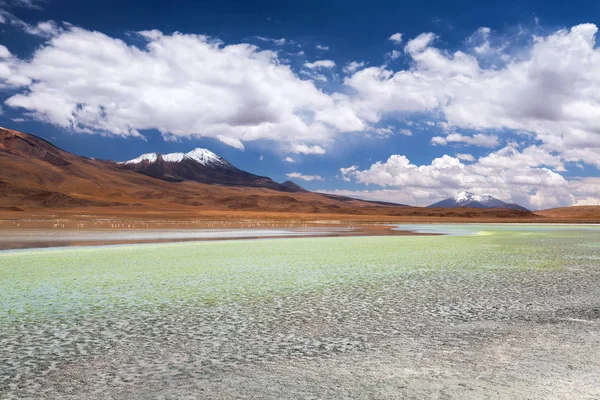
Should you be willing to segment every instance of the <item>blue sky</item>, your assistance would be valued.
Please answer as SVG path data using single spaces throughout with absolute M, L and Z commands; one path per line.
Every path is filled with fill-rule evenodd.
M 131 159 L 142 153 L 188 151 L 196 147 L 206 147 L 243 169 L 281 181 L 291 178 L 308 189 L 423 206 L 465 190 L 489 194 L 536 209 L 577 204 L 600 204 L 600 73 L 600 55 L 595 42 L 600 5 L 589 2 L 513 1 L 485 3 L 465 0 L 458 5 L 445 1 L 320 1 L 180 1 L 175 5 L 149 0 L 142 6 L 133 1 L 5 0 L 0 3 L 0 85 L 3 105 L 0 125 L 36 134 L 75 154 L 115 160 Z

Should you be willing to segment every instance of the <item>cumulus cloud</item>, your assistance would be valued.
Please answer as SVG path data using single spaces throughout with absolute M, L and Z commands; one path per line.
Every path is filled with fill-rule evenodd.
M 25 88 L 5 101 L 8 106 L 25 110 L 30 117 L 78 132 L 91 133 L 97 132 L 125 136 L 140 136 L 142 130 L 157 129 L 167 138 L 195 137 L 212 137 L 242 150 L 245 142 L 261 139 L 293 143 L 292 152 L 307 154 L 324 154 L 324 147 L 312 143 L 327 143 L 345 128 L 336 126 L 337 121 L 345 122 L 345 117 L 336 117 L 337 112 L 348 116 L 348 110 L 336 104 L 337 100 L 318 89 L 312 82 L 300 79 L 289 66 L 281 63 L 275 52 L 262 50 L 248 44 L 225 45 L 207 36 L 175 33 L 169 36 L 155 30 L 138 33 L 147 42 L 141 49 L 98 32 L 72 27 L 52 38 L 27 61 L 15 59 L 5 47 L 0 49 L 5 58 L 0 61 L 0 84 Z
M 324 180 L 321 176 L 317 175 L 305 175 L 301 173 L 297 172 L 287 173 L 287 177 L 292 178 L 300 179 L 306 181 L 320 181 Z
M 484 43 L 492 47 L 494 33 L 486 27 L 476 32 L 478 42 L 470 42 L 460 51 L 438 48 L 435 33 L 424 33 L 407 41 L 404 50 L 409 62 L 406 68 L 394 69 L 387 66 L 367 66 L 358 60 L 344 66 L 345 76 L 338 92 L 332 92 L 318 86 L 324 70 L 335 67 L 334 60 L 320 60 L 303 65 L 310 79 L 295 70 L 274 52 L 245 43 L 227 45 L 212 37 L 177 33 L 167 35 L 155 30 L 138 33 L 145 43 L 136 46 L 104 34 L 66 25 L 56 25 L 52 21 L 20 28 L 45 38 L 45 42 L 27 59 L 19 59 L 5 47 L 0 47 L 0 87 L 12 89 L 4 105 L 24 111 L 22 116 L 47 122 L 77 132 L 140 137 L 146 129 L 158 129 L 165 138 L 211 137 L 241 149 L 252 140 L 268 140 L 279 142 L 278 149 L 298 154 L 322 154 L 344 133 L 360 133 L 371 136 L 392 118 L 410 119 L 411 115 L 434 119 L 450 134 L 435 137 L 434 143 L 494 147 L 501 143 L 505 132 L 524 132 L 550 154 L 558 154 L 563 162 L 582 162 L 600 166 L 600 51 L 595 45 L 597 26 L 592 24 L 582 24 L 544 36 L 536 36 L 513 51 L 502 50 L 502 62 L 491 64 Z M 472 136 L 454 133 L 462 129 L 481 132 Z
M 475 161 L 475 159 L 473 155 L 465 153 L 458 153 L 460 154 L 456 154 L 456 156 L 459 160 L 471 162 Z
M 593 177 L 581 178 L 575 177 L 570 182 L 570 188 L 575 198 L 575 202 L 574 205 L 600 205 L 600 177 Z
M 316 49 L 319 50 L 323 51 L 327 51 L 329 50 L 329 46 L 320 45 L 316 45 Z
M 503 63 L 495 65 L 480 64 L 482 49 L 471 54 L 461 51 L 452 52 L 432 47 L 435 37 L 434 33 L 425 33 L 407 42 L 405 50 L 413 60 L 410 69 L 395 71 L 380 66 L 361 69 L 345 79 L 346 85 L 356 90 L 357 96 L 353 102 L 357 114 L 365 120 L 376 124 L 387 114 L 436 112 L 442 114 L 447 128 L 464 128 L 485 131 L 520 131 L 533 133 L 536 139 L 552 150 L 561 152 L 569 161 L 581 161 L 600 166 L 600 99 L 600 77 L 597 73 L 600 68 L 600 50 L 594 45 L 598 28 L 592 24 L 582 24 L 544 36 L 533 37 L 530 48 L 519 48 L 511 54 L 506 52 Z M 483 29 L 478 34 L 488 40 L 491 30 Z
M 472 136 L 467 136 L 460 134 L 456 133 L 452 133 L 444 137 L 436 136 L 431 139 L 431 143 L 434 145 L 446 145 L 454 143 L 463 144 L 482 147 L 497 147 L 499 144 L 498 137 L 494 135 L 476 134 Z
M 31 79 L 20 71 L 22 67 L 22 61 L 17 58 L 13 55 L 10 52 L 4 45 L 0 45 L 0 88 L 17 88 L 31 84 Z
M 317 60 L 319 61 L 312 62 L 308 62 L 304 64 L 305 67 L 311 69 L 328 68 L 332 68 L 336 65 L 334 61 L 330 60 Z
M 290 163 L 296 163 L 296 160 L 293 158 L 289 156 L 287 156 L 284 160 L 285 162 Z
M 352 166 L 340 169 L 340 175 L 345 181 L 354 180 L 362 184 L 400 189 L 408 193 L 402 199 L 412 204 L 426 205 L 454 195 L 458 192 L 465 190 L 483 194 L 489 194 L 503 200 L 516 202 L 532 209 L 546 208 L 573 204 L 579 195 L 571 193 L 572 189 L 570 182 L 557 172 L 565 170 L 561 157 L 537 146 L 530 146 L 521 150 L 514 144 L 509 145 L 484 157 L 471 164 L 464 164 L 460 158 L 446 155 L 435 159 L 429 165 L 414 165 L 405 155 L 392 155 L 384 162 L 377 162 L 365 170 Z M 471 157 L 461 157 L 470 161 Z

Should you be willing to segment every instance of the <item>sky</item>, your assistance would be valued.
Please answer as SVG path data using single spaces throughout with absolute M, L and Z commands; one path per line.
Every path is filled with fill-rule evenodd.
M 600 52 L 596 43 L 600 11 L 600 2 L 580 1 L 404 1 L 202 1 L 182 0 L 175 2 L 148 1 L 0 0 L 0 126 L 38 135 L 64 149 L 83 156 L 124 161 L 148 152 L 186 152 L 198 147 L 209 149 L 244 170 L 280 181 L 291 179 L 308 189 L 368 199 L 424 206 L 465 191 L 489 195 L 534 209 L 600 204 Z

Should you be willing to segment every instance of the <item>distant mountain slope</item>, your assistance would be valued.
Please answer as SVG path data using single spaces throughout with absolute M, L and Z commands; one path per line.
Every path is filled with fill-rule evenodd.
M 116 163 L 119 168 L 135 171 L 154 178 L 172 182 L 193 181 L 208 184 L 215 184 L 231 186 L 238 186 L 264 188 L 287 192 L 303 191 L 304 189 L 294 184 L 280 184 L 267 177 L 258 176 L 239 169 L 223 158 L 206 149 L 197 148 L 187 153 L 172 153 L 168 154 L 152 153 L 144 154 L 132 160 Z
M 283 182 L 281 185 L 290 191 L 295 192 L 306 192 L 308 191 L 299 185 L 293 182 L 288 180 L 288 181 Z
M 524 211 L 529 211 L 526 208 L 514 203 L 507 203 L 488 195 L 477 195 L 467 191 L 458 193 L 455 197 L 446 199 L 428 206 L 428 208 L 489 208 L 508 209 Z
M 0 210 L 61 209 L 88 207 L 132 207 L 139 211 L 144 210 L 167 209 L 183 213 L 193 213 L 205 210 L 232 210 L 307 213 L 330 213 L 375 214 L 391 212 L 394 206 L 383 207 L 375 203 L 340 196 L 334 198 L 318 193 L 312 193 L 289 181 L 283 184 L 239 170 L 226 161 L 202 149 L 186 153 L 144 155 L 129 163 L 120 164 L 115 162 L 81 157 L 63 150 L 36 136 L 0 127 Z M 159 178 L 151 177 L 154 172 Z
M 70 213 L 74 215 L 154 216 L 158 218 L 207 218 L 214 214 L 229 219 L 257 217 L 283 219 L 323 214 L 328 219 L 364 217 L 368 221 L 380 220 L 384 216 L 391 218 L 436 218 L 477 221 L 484 220 L 538 218 L 530 212 L 505 209 L 432 209 L 366 201 L 340 196 L 309 192 L 292 182 L 279 183 L 238 170 L 226 161 L 203 150 L 162 155 L 152 153 L 138 157 L 137 161 L 126 164 L 81 157 L 63 150 L 36 136 L 0 127 L 0 212 L 24 215 L 38 215 L 43 212 L 55 216 Z M 220 177 L 232 179 L 234 183 L 209 184 L 185 178 L 187 173 L 206 179 Z M 152 168 L 153 163 L 161 179 L 128 168 L 135 167 Z M 232 171 L 233 177 L 227 175 L 227 171 Z M 243 185 L 241 179 L 250 184 Z

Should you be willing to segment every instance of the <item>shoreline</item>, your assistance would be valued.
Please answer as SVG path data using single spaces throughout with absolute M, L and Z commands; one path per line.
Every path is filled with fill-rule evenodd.
M 374 225 L 355 227 L 322 227 L 308 231 L 303 231 L 299 227 L 286 229 L 276 234 L 270 234 L 274 230 L 265 228 L 261 229 L 237 228 L 225 230 L 205 229 L 183 229 L 176 231 L 176 228 L 158 230 L 142 229 L 125 229 L 119 232 L 114 230 L 97 229 L 93 230 L 61 229 L 52 230 L 44 229 L 33 230 L 23 229 L 18 231 L 25 234 L 32 233 L 28 237 L 24 235 L 20 238 L 13 236 L 9 238 L 5 237 L 0 232 L 0 251 L 58 248 L 64 247 L 101 246 L 136 244 L 197 242 L 218 241 L 304 238 L 358 237 L 379 236 L 437 236 L 442 235 L 437 233 L 423 233 L 406 230 L 394 230 L 394 226 Z M 181 237 L 129 238 L 111 239 L 110 236 L 125 236 L 129 234 L 141 233 L 146 236 L 159 232 L 183 232 L 189 233 L 193 232 L 205 236 L 185 237 L 185 233 Z M 73 234 L 84 236 L 92 233 L 105 234 L 106 238 L 88 239 L 75 238 Z M 246 235 L 236 235 L 244 231 L 248 231 Z M 261 235 L 261 230 L 267 233 Z

